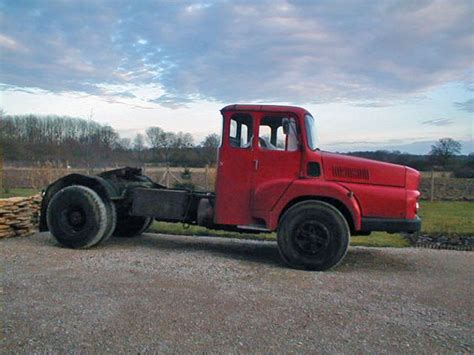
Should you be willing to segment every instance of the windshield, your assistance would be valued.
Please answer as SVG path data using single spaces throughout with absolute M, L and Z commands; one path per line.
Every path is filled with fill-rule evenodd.
M 308 146 L 311 150 L 315 150 L 318 149 L 316 143 L 317 145 L 317 133 L 314 119 L 311 115 L 307 114 L 305 117 L 305 124 L 306 128 L 307 142 Z

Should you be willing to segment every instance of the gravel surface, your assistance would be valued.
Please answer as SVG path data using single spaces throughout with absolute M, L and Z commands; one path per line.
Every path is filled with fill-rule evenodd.
M 420 249 L 391 249 L 351 247 L 342 265 L 331 271 L 322 273 L 293 270 L 282 265 L 275 243 L 214 238 L 169 236 L 149 234 L 133 239 L 110 239 L 105 245 L 89 250 L 72 250 L 59 247 L 47 232 L 26 238 L 0 240 L 2 292 L 1 316 L 3 335 L 0 352 L 163 352 L 167 353 L 214 352 L 272 352 L 281 353 L 334 352 L 343 353 L 366 352 L 473 352 L 473 252 Z

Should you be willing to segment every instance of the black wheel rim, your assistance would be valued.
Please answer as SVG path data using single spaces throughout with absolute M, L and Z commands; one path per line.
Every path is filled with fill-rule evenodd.
M 77 232 L 83 229 L 86 223 L 86 215 L 83 209 L 79 207 L 72 207 L 70 208 L 69 208 L 63 212 L 63 220 L 68 226 L 70 228 L 74 231 Z
M 330 239 L 330 233 L 328 229 L 322 224 L 316 221 L 306 221 L 301 224 L 296 228 L 294 236 L 294 241 L 295 245 L 300 252 L 307 255 L 312 256 L 317 254 L 326 249 L 329 243 Z

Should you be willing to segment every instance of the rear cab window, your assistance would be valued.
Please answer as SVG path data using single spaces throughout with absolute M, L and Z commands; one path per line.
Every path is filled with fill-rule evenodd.
M 235 114 L 231 117 L 229 131 L 229 143 L 231 147 L 245 149 L 250 148 L 253 136 L 252 121 L 252 117 L 248 114 L 240 114 Z

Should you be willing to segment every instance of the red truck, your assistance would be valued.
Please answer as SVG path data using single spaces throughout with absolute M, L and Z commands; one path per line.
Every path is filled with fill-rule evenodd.
M 73 248 L 88 248 L 104 241 L 112 235 L 126 237 L 137 236 L 146 230 L 153 220 L 198 224 L 213 229 L 258 233 L 276 231 L 279 250 L 283 260 L 292 267 L 311 270 L 326 270 L 338 264 L 344 257 L 348 248 L 350 235 L 368 235 L 371 231 L 404 232 L 412 233 L 420 230 L 421 222 L 417 215 L 418 208 L 420 173 L 408 167 L 320 151 L 316 135 L 316 121 L 308 111 L 300 107 L 265 105 L 229 105 L 221 110 L 223 121 L 222 141 L 218 153 L 215 192 L 201 192 L 182 189 L 170 189 L 158 184 L 142 174 L 140 169 L 126 168 L 108 171 L 96 176 L 72 174 L 55 181 L 45 191 L 41 209 L 40 231 L 50 231 L 60 244 Z

